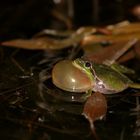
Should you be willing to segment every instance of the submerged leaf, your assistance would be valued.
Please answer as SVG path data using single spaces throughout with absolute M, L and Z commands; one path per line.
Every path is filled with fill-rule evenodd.
M 89 97 L 84 106 L 83 114 L 88 121 L 89 121 L 91 129 L 96 139 L 98 139 L 97 135 L 95 131 L 94 124 L 93 125 L 94 121 L 101 119 L 106 115 L 107 109 L 107 102 L 105 96 L 103 94 L 96 92 L 98 93 L 94 93 Z

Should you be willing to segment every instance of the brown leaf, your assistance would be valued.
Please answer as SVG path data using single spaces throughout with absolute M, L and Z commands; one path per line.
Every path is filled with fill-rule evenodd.
M 42 37 L 34 38 L 36 37 L 29 39 L 17 39 L 6 41 L 1 43 L 1 45 L 5 46 L 21 48 L 25 49 L 36 50 L 58 50 L 69 47 L 80 42 L 84 37 L 96 32 L 96 29 L 92 27 L 82 27 L 84 28 L 80 28 L 69 36 L 68 38 L 62 39 L 56 39 L 49 37 L 46 36 Z
M 90 121 L 94 122 L 96 120 L 101 119 L 104 115 L 105 117 L 105 115 L 107 111 L 107 103 L 106 99 L 104 95 L 98 92 L 96 93 L 94 93 L 89 97 L 84 106 L 83 115 Z
M 3 42 L 1 44 L 5 46 L 21 48 L 25 49 L 34 50 L 44 50 L 48 49 L 49 51 L 49 49 L 54 50 L 66 48 L 70 46 L 70 44 L 71 46 L 73 42 L 71 41 L 70 43 L 68 39 L 61 40 L 57 40 L 45 37 L 41 37 L 43 38 L 29 39 L 16 39 Z
M 94 136 L 95 136 L 96 139 L 98 139 L 98 137 L 95 131 L 94 124 L 93 125 L 94 121 L 101 119 L 106 115 L 107 109 L 107 103 L 106 99 L 104 95 L 98 92 L 97 93 L 93 93 L 88 99 L 85 104 L 84 107 L 83 113 L 82 113 L 89 122 L 90 124 L 90 126 Z
M 91 53 L 89 48 L 88 52 L 87 50 L 84 57 L 89 60 L 92 61 L 96 62 L 97 63 L 102 63 L 106 60 L 111 60 L 114 55 L 122 49 L 123 49 L 128 42 L 129 41 L 122 41 L 124 42 L 119 42 L 111 45 L 107 47 L 101 48 L 99 50 L 92 52 Z M 137 44 L 138 44 L 137 47 L 136 46 L 136 45 L 132 45 L 133 49 L 130 50 L 125 52 L 117 61 L 120 62 L 124 62 L 129 60 L 135 57 L 136 53 L 137 55 L 139 51 L 135 51 L 137 52 L 133 51 L 137 48 L 138 50 L 140 48 L 138 47 L 139 43 L 140 42 L 136 43 Z
M 112 29 L 112 34 L 129 34 L 133 33 L 140 32 L 140 23 L 139 22 L 135 22 L 133 23 L 129 23 L 125 25 L 118 26 L 119 24 L 117 26 L 113 26 L 115 27 Z
M 106 42 L 118 43 L 117 42 L 127 41 L 131 39 L 136 38 L 140 39 L 140 32 L 133 32 L 135 33 L 123 34 L 108 35 L 91 35 L 84 37 L 81 43 L 82 45 L 83 46 L 95 43 L 99 43 L 107 41 Z

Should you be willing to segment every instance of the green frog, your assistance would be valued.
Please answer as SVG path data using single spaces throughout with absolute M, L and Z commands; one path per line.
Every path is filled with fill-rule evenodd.
M 140 84 L 133 83 L 125 74 L 123 74 L 123 70 L 121 70 L 125 68 L 125 70 L 124 73 L 127 72 L 132 72 L 131 70 L 126 68 L 118 64 L 119 69 L 114 68 L 113 65 L 109 66 L 104 64 L 98 64 L 93 62 L 87 61 L 85 61 L 81 59 L 77 59 L 73 61 L 73 65 L 82 71 L 84 71 L 89 78 L 92 82 L 92 86 L 91 89 L 95 92 L 99 92 L 105 94 L 111 94 L 120 92 L 124 90 L 129 87 L 134 88 L 140 88 Z
M 112 94 L 120 92 L 128 88 L 128 87 L 135 88 L 140 88 L 140 84 L 137 84 L 130 80 L 124 73 L 134 72 L 118 64 L 116 69 L 116 65 L 115 68 L 113 63 L 112 65 L 100 64 L 96 63 L 79 58 L 73 61 L 71 60 L 64 60 L 57 63 L 54 67 L 52 73 L 52 79 L 54 84 L 59 88 L 67 91 L 74 92 L 82 93 L 83 92 L 87 92 L 91 91 L 98 92 L 105 94 Z

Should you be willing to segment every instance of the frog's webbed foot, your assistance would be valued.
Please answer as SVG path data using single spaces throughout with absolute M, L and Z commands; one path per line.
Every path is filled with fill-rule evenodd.
M 138 89 L 140 89 L 140 83 L 130 83 L 128 86 L 128 87 Z

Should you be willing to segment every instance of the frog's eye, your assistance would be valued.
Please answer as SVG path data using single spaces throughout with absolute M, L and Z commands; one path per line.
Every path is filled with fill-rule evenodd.
M 85 62 L 85 67 L 87 68 L 91 68 L 91 63 L 89 62 Z

